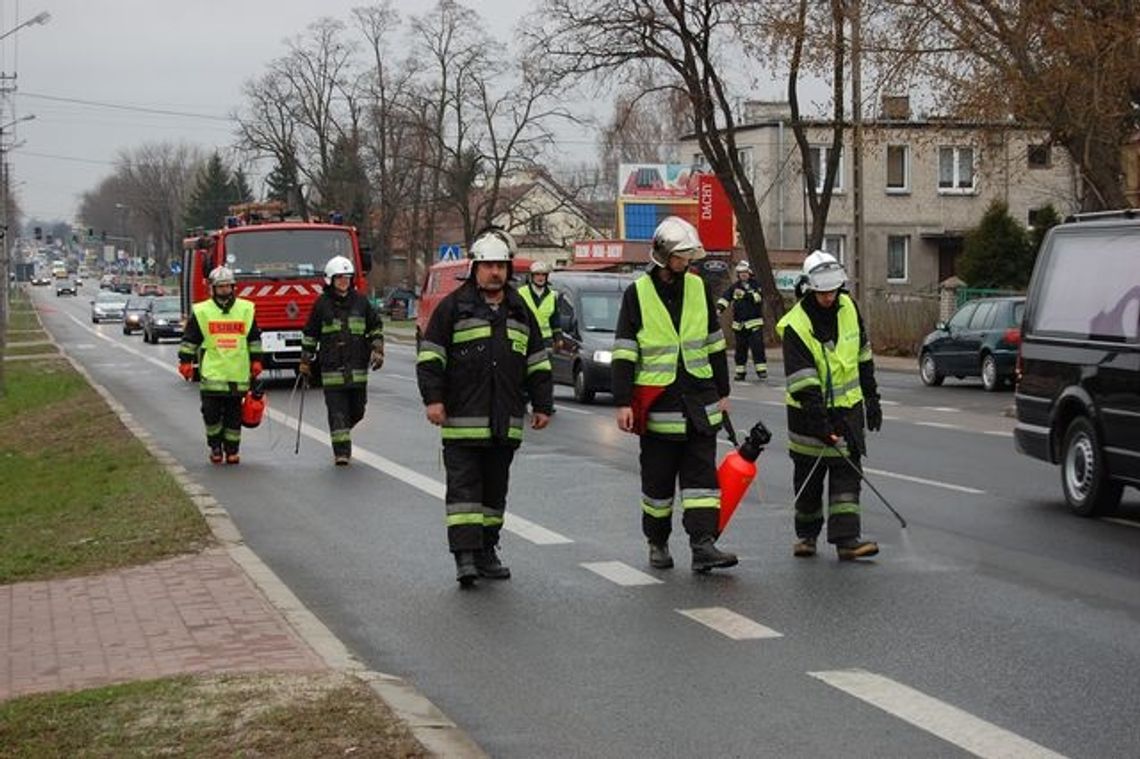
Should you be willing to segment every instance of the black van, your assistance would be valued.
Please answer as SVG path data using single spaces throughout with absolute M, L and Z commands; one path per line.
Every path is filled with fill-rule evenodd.
M 1052 229 L 1044 241 L 1031 279 L 1023 325 L 1016 404 L 1015 444 L 1020 452 L 1061 466 L 1062 492 L 1073 511 L 1084 516 L 1111 513 L 1119 504 L 1125 484 L 1140 488 L 1140 210 L 1081 215 Z
M 563 339 L 552 351 L 553 378 L 555 383 L 572 386 L 575 400 L 581 403 L 592 402 L 597 392 L 611 392 L 611 371 L 612 351 L 618 316 L 624 291 L 637 277 L 631 274 L 557 271 L 550 276 L 550 285 L 561 294 L 558 303 Z

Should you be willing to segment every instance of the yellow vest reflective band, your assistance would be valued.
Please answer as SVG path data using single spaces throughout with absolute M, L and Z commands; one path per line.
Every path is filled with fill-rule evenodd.
M 656 291 L 651 274 L 642 275 L 635 283 L 640 307 L 641 327 L 637 335 L 638 357 L 634 382 L 639 385 L 668 386 L 675 381 L 679 351 L 687 371 L 696 378 L 709 379 L 714 375 L 709 360 L 710 347 L 708 325 L 708 309 L 703 282 L 698 275 L 686 273 L 684 277 L 684 291 L 679 335 L 668 311 Z
M 790 406 L 799 407 L 800 403 L 794 399 L 793 393 L 813 385 L 820 387 L 826 405 L 830 408 L 851 408 L 863 400 L 859 377 L 859 363 L 863 356 L 860 345 L 860 333 L 856 309 L 853 301 L 848 295 L 841 293 L 838 298 L 838 343 L 824 345 L 814 336 L 810 318 L 799 302 L 777 324 L 776 333 L 782 338 L 786 328 L 792 328 L 813 354 L 815 367 L 802 369 L 787 376 L 785 402 Z
M 248 389 L 250 377 L 250 356 L 248 338 L 254 317 L 254 306 L 252 302 L 238 298 L 227 314 L 211 299 L 193 305 L 193 313 L 203 337 L 200 373 L 201 380 L 200 389 L 204 391 L 228 391 L 231 383 L 236 383 L 236 390 L 243 391 Z
M 553 331 L 550 322 L 555 309 L 557 298 L 557 292 L 549 288 L 547 296 L 540 304 L 536 303 L 532 287 L 528 284 L 519 289 L 519 293 L 522 298 L 529 308 L 535 315 L 544 339 L 552 339 Z

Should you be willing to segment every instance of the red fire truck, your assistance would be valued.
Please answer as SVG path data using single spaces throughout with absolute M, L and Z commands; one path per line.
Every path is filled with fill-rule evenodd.
M 328 223 L 285 219 L 283 205 L 269 202 L 232 206 L 224 228 L 194 235 L 184 239 L 180 290 L 182 311 L 186 319 L 190 317 L 192 305 L 210 297 L 208 274 L 216 267 L 225 265 L 235 273 L 237 296 L 253 302 L 264 354 L 263 363 L 267 369 L 295 369 L 300 361 L 302 329 L 317 297 L 324 291 L 324 265 L 333 256 L 345 256 L 355 263 L 357 291 L 367 294 L 366 273 L 371 269 L 371 257 L 362 255 L 356 229 L 343 224 L 338 214 L 333 214 Z

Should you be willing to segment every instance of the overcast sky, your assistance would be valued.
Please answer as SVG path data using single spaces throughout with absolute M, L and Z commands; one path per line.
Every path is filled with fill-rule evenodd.
M 17 92 L 5 102 L 1 126 L 32 114 L 36 118 L 3 130 L 4 145 L 17 145 L 8 154 L 13 184 L 27 218 L 73 220 L 80 195 L 111 173 L 117 152 L 148 142 L 190 142 L 209 149 L 231 145 L 235 128 L 223 119 L 241 104 L 240 88 L 245 81 L 263 73 L 268 62 L 286 52 L 285 40 L 299 35 L 315 18 L 330 16 L 347 20 L 351 8 L 369 4 L 367 0 L 0 0 L 0 35 L 46 9 L 52 16 L 47 24 L 26 27 L 0 41 L 0 60 L 5 76 L 16 74 Z M 531 0 L 465 0 L 465 5 L 480 12 L 492 34 L 507 40 L 515 23 L 532 5 Z M 432 0 L 396 0 L 394 6 L 404 15 L 425 13 Z M 168 116 L 110 108 L 108 104 L 183 112 L 204 117 Z M 103 107 L 81 104 L 75 100 L 96 102 Z

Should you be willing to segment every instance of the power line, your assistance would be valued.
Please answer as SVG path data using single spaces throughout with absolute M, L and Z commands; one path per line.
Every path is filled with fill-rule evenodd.
M 105 102 L 55 96 L 19 91 L 17 96 L 56 102 L 68 103 L 115 110 L 199 119 L 232 123 L 234 119 L 220 116 L 138 106 L 132 106 Z
M 75 157 L 27 151 L 21 149 L 17 151 L 22 156 L 28 156 L 83 163 L 99 165 L 116 165 L 111 161 L 105 161 Z

